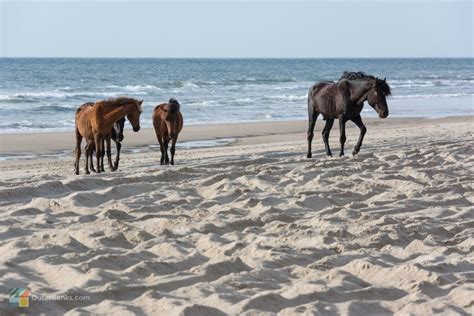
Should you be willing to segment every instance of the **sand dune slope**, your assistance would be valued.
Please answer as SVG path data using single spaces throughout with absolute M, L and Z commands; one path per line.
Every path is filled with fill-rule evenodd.
M 12 311 L 4 302 L 10 287 L 27 287 L 35 294 L 90 295 L 91 300 L 83 302 L 31 302 L 27 312 L 77 314 L 87 312 L 106 314 L 214 315 L 259 313 L 337 315 L 445 314 L 463 315 L 472 313 L 474 304 L 474 247 L 473 176 L 474 153 L 470 124 L 458 124 L 457 127 L 395 130 L 370 136 L 359 157 L 326 158 L 322 155 L 320 140 L 316 140 L 317 151 L 312 160 L 304 158 L 305 142 L 280 143 L 179 151 L 176 166 L 159 167 L 157 153 L 126 154 L 120 171 L 103 175 L 71 176 L 71 162 L 23 162 L 29 166 L 16 170 L 10 165 L 2 168 L 0 234 L 0 315 Z M 348 153 L 357 136 L 350 135 Z M 332 139 L 335 154 L 337 141 Z

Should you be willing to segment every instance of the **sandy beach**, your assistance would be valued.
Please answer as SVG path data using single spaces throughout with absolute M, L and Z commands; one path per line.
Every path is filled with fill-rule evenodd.
M 200 126 L 185 126 L 180 142 L 229 138 L 225 146 L 205 148 L 178 148 L 175 166 L 160 166 L 155 136 L 150 129 L 134 133 L 127 127 L 120 169 L 112 173 L 84 175 L 81 161 L 81 176 L 72 175 L 74 139 L 73 133 L 23 134 L 0 135 L 0 156 L 32 155 L 33 159 L 0 160 L 0 314 L 32 313 L 77 315 L 87 313 L 123 315 L 134 314 L 177 315 L 271 314 L 290 315 L 469 315 L 474 313 L 474 251 L 473 171 L 474 164 L 473 117 L 452 117 L 440 119 L 365 119 L 368 130 L 360 155 L 326 158 L 321 137 L 322 121 L 317 122 L 312 159 L 306 159 L 306 121 L 231 124 Z M 8 306 L 9 288 L 27 288 L 35 295 L 89 296 L 88 300 L 50 301 L 29 300 L 29 307 L 21 309 Z M 348 122 L 346 153 L 350 153 L 358 137 L 358 129 Z M 339 134 L 336 123 L 329 140 L 335 155 L 339 148 Z M 60 158 L 53 157 L 59 152 L 64 152 Z

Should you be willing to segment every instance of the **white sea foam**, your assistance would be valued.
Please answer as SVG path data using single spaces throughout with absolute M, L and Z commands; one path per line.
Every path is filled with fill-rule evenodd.
M 442 98 L 453 98 L 470 96 L 473 97 L 474 95 L 473 93 L 444 93 L 440 94 L 416 94 L 400 95 L 396 95 L 390 96 L 390 98 L 397 99 L 421 99 Z
M 159 91 L 163 90 L 159 87 L 154 85 L 144 84 L 146 85 L 127 85 L 123 86 L 115 85 L 108 85 L 104 87 L 107 89 L 112 89 L 117 91 L 136 92 L 150 92 Z
M 272 100 L 276 100 L 281 101 L 279 100 L 290 101 L 296 101 L 305 100 L 307 99 L 307 95 L 290 95 L 287 94 L 283 95 L 273 95 L 265 97 L 264 99 Z

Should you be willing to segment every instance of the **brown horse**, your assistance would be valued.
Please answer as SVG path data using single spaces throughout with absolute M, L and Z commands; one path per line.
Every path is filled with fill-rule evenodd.
M 170 163 L 174 165 L 175 146 L 179 135 L 183 127 L 183 118 L 180 109 L 180 105 L 176 99 L 172 98 L 168 102 L 156 106 L 152 116 L 154 129 L 159 143 L 162 156 L 161 157 L 161 165 Z M 171 163 L 168 156 L 168 146 L 171 139 L 172 143 L 170 150 L 171 156 Z
M 367 75 L 362 72 L 344 72 L 338 82 L 321 82 L 314 85 L 310 88 L 308 95 L 308 107 L 309 125 L 307 134 L 308 146 L 307 159 L 312 157 L 311 145 L 314 134 L 313 133 L 317 117 L 321 113 L 326 123 L 322 133 L 327 156 L 332 156 L 328 141 L 330 131 L 333 125 L 335 119 L 339 119 L 340 137 L 341 149 L 340 156 L 344 156 L 344 144 L 346 140 L 345 128 L 345 124 L 349 119 L 356 124 L 360 130 L 360 136 L 352 154 L 355 155 L 359 152 L 366 130 L 360 115 L 365 101 L 368 101 L 369 105 L 373 107 L 378 114 L 380 118 L 386 118 L 389 112 L 386 100 L 386 96 L 391 95 L 391 90 L 385 79 L 381 80 L 373 76 Z
M 125 121 L 125 117 L 123 117 L 114 123 L 111 132 L 111 140 L 113 140 L 116 145 L 116 156 L 115 161 L 113 165 L 113 171 L 118 169 L 120 156 L 121 144 L 124 137 L 123 133 Z M 86 159 L 90 165 L 90 171 L 97 172 L 94 167 L 93 160 L 93 153 L 95 153 L 95 143 L 92 143 L 92 150 L 88 151 L 91 153 L 88 155 L 86 155 Z M 78 107 L 77 112 L 81 108 L 88 106 L 92 106 L 96 103 L 92 102 L 88 102 Z M 103 160 L 105 153 L 104 151 L 101 160 L 101 164 L 100 168 L 102 172 L 105 172 Z
M 120 98 L 98 101 L 91 106 L 82 106 L 77 109 L 75 117 L 76 125 L 76 151 L 75 174 L 79 174 L 79 161 L 81 153 L 81 146 L 82 138 L 85 138 L 87 142 L 85 149 L 86 158 L 85 173 L 89 175 L 88 160 L 88 156 L 92 161 L 92 154 L 95 147 L 97 162 L 97 172 L 101 172 L 103 161 L 105 143 L 107 146 L 107 151 L 108 163 L 111 170 L 115 170 L 112 164 L 110 143 L 111 137 L 111 131 L 114 123 L 125 117 L 129 120 L 135 132 L 140 131 L 140 118 L 142 101 L 131 98 L 121 97 Z

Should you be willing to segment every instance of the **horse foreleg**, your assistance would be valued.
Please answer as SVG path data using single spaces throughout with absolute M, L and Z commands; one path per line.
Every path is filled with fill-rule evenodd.
M 318 112 L 314 111 L 314 110 L 311 105 L 311 111 L 309 108 L 309 114 L 308 112 L 309 118 L 309 122 L 307 134 L 308 147 L 307 158 L 311 158 L 312 156 L 312 148 L 311 148 L 314 135 L 314 130 L 317 118 L 319 114 Z
M 324 129 L 323 128 L 322 135 L 325 146 L 327 156 L 332 156 L 331 149 L 330 151 L 329 141 L 328 143 L 330 131 L 332 128 L 334 121 L 334 119 L 327 118 Z
M 340 137 L 340 142 L 341 146 L 340 155 L 338 156 L 343 156 L 344 154 L 344 146 L 346 139 L 345 125 L 347 121 L 347 117 L 345 115 L 341 114 L 339 117 L 339 121 Z
M 82 135 L 80 135 L 79 131 L 76 127 L 76 156 L 75 165 L 75 169 L 74 173 L 77 175 L 79 175 L 79 164 L 81 153 L 81 149 Z
M 358 115 L 358 116 L 352 119 L 351 120 L 359 127 L 360 131 L 360 133 L 358 141 L 354 149 L 352 154 L 355 155 L 359 153 L 363 140 L 367 130 L 364 124 L 363 123 L 360 115 Z
M 100 173 L 101 171 L 101 166 L 100 162 L 102 154 L 101 145 L 102 145 L 102 141 L 101 137 L 97 134 L 93 136 L 95 137 L 94 138 L 96 150 L 96 155 L 97 169 L 97 173 Z
M 104 164 L 105 150 L 105 139 L 102 139 L 101 150 L 100 163 L 101 161 L 100 167 L 102 172 L 105 172 Z
M 106 138 L 107 152 L 108 164 L 111 171 L 115 171 L 114 167 L 112 163 L 112 160 L 111 155 L 112 157 L 111 148 L 111 140 L 110 135 Z
M 120 154 L 121 146 L 121 142 L 117 140 L 116 143 L 116 158 L 114 164 L 114 171 L 118 169 L 119 163 Z
M 170 150 L 171 158 L 171 162 L 170 160 L 171 165 L 175 165 L 174 164 L 175 148 L 178 136 L 175 136 L 172 140 L 172 144 Z

